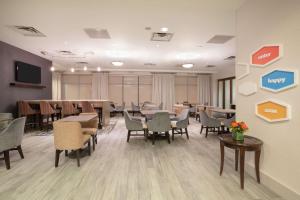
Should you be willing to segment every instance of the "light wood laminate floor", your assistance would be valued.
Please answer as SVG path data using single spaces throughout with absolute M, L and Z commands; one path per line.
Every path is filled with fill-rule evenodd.
M 112 199 L 121 200 L 149 199 L 156 200 L 164 199 L 169 200 L 183 200 L 187 199 L 204 200 L 281 200 L 281 198 L 265 186 L 257 184 L 253 178 L 246 174 L 245 179 L 245 190 L 240 190 L 239 173 L 234 171 L 233 155 L 231 150 L 226 149 L 226 157 L 223 176 L 219 177 L 219 161 L 220 157 L 218 137 L 212 134 L 206 139 L 203 134 L 199 135 L 200 125 L 192 119 L 189 127 L 190 141 L 184 136 L 176 136 L 175 141 L 170 144 L 163 140 L 159 141 L 153 146 L 150 141 L 146 143 L 141 137 L 132 137 L 129 143 L 126 142 L 127 132 L 125 128 L 124 120 L 120 118 L 114 130 L 108 134 L 99 135 L 96 150 L 90 157 L 86 157 L 81 160 L 81 168 L 77 167 L 76 160 L 67 158 L 62 153 L 58 169 L 54 167 L 54 157 L 55 153 L 52 136 L 25 136 L 23 143 L 23 148 L 25 159 L 21 160 L 17 152 L 11 152 L 11 170 L 5 170 L 4 161 L 0 161 L 0 200 L 53 200 L 68 199 L 76 200 L 99 199 L 108 200 Z

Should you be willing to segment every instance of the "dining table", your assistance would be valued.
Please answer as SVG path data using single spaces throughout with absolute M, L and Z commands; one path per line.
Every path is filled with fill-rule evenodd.
M 65 122 L 77 122 L 81 123 L 88 122 L 92 120 L 94 120 L 98 118 L 98 115 L 96 114 L 84 114 L 80 115 L 74 116 L 69 116 L 61 119 L 58 121 Z
M 236 112 L 236 110 L 232 109 L 215 108 L 210 109 L 211 112 L 222 113 L 220 114 L 225 114 L 227 119 L 228 119 L 234 116 Z

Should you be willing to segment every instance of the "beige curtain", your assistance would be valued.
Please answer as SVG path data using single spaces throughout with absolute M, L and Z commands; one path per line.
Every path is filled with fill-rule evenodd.
M 62 89 L 61 81 L 62 77 L 61 73 L 55 72 L 53 73 L 52 74 L 52 99 L 55 100 L 61 100 L 61 91 L 62 93 L 61 87 Z
M 197 101 L 201 104 L 209 104 L 210 106 L 212 98 L 211 97 L 212 93 L 211 88 L 211 76 L 209 75 L 199 75 L 197 78 Z
M 106 72 L 103 72 L 99 73 L 94 73 L 92 76 L 92 98 L 95 99 L 103 99 L 107 100 L 108 98 L 108 73 Z
M 153 75 L 152 92 L 152 102 L 158 105 L 162 102 L 163 104 L 163 109 L 169 110 L 171 111 L 175 102 L 175 86 L 174 88 L 175 82 L 175 78 L 174 74 L 155 74 Z

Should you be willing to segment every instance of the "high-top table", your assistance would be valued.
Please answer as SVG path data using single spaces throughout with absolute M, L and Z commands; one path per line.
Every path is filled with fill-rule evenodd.
M 224 135 L 219 137 L 220 143 L 221 157 L 220 172 L 220 176 L 222 175 L 224 163 L 224 157 L 225 153 L 224 151 L 224 147 L 229 147 L 227 148 L 235 149 L 235 169 L 237 172 L 238 168 L 238 161 L 240 156 L 240 179 L 241 189 L 244 189 L 244 171 L 245 155 L 245 151 L 254 151 L 255 153 L 255 167 L 257 182 L 260 183 L 259 165 L 261 150 L 263 143 L 260 139 L 250 136 L 244 136 L 244 141 L 239 141 L 233 140 L 232 136 L 230 135 Z
M 232 109 L 227 109 L 217 108 L 213 108 L 209 110 L 212 112 L 215 112 L 225 114 L 227 119 L 232 117 L 236 112 L 236 110 Z

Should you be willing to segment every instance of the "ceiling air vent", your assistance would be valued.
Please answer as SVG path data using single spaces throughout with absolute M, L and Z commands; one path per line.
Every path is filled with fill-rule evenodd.
M 95 39 L 109 39 L 111 38 L 107 30 L 105 29 L 101 29 L 89 28 L 85 28 L 84 30 L 85 32 L 90 38 Z
M 83 62 L 77 62 L 77 64 L 83 65 L 87 65 L 89 63 L 87 62 L 81 61 Z
M 36 37 L 46 37 L 46 35 L 45 35 L 35 28 L 30 26 L 7 26 L 11 29 L 23 35 L 23 36 Z
M 230 56 L 224 59 L 225 60 L 235 60 L 236 57 L 234 56 Z
M 213 68 L 217 66 L 215 65 L 207 65 L 206 67 L 209 68 Z
M 156 66 L 156 64 L 155 63 L 148 62 L 143 64 L 145 65 L 143 66 Z
M 235 36 L 223 35 L 216 35 L 208 41 L 207 42 L 207 43 L 218 44 L 223 44 L 227 42 L 233 38 Z
M 165 33 L 159 32 L 155 32 L 152 34 L 151 41 L 162 41 L 169 42 L 172 38 L 174 34 L 172 33 Z

